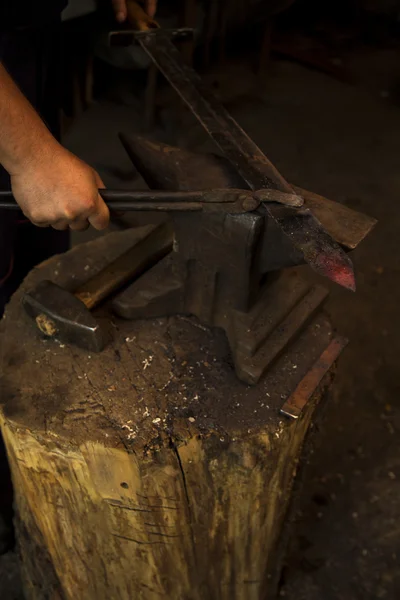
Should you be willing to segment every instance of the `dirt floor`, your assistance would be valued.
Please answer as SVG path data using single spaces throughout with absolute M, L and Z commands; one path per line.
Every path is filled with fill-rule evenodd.
M 307 463 L 280 594 L 290 600 L 356 600 L 395 599 L 400 597 L 400 385 L 398 381 L 400 346 L 400 248 L 400 181 L 399 158 L 400 102 L 397 96 L 399 54 L 396 50 L 361 51 L 347 59 L 360 76 L 356 84 L 347 84 L 287 61 L 273 61 L 261 82 L 248 72 L 247 64 L 235 64 L 214 73 L 222 97 L 235 117 L 290 181 L 376 217 L 380 224 L 352 256 L 356 267 L 358 288 L 356 294 L 332 287 L 327 309 L 337 327 L 351 342 L 340 360 L 336 381 L 326 404 L 323 422 L 313 436 L 313 451 Z M 116 137 L 119 129 L 137 131 L 141 118 L 127 100 L 124 106 L 119 98 L 94 104 L 80 119 L 67 139 L 69 147 L 98 168 L 108 185 L 126 186 L 133 171 Z M 160 112 L 159 133 L 166 139 L 195 148 L 208 148 L 198 127 L 187 116 L 166 134 L 164 125 L 174 113 L 173 107 Z M 15 555 L 9 553 L 0 557 L 0 597 L 5 600 L 21 599 Z

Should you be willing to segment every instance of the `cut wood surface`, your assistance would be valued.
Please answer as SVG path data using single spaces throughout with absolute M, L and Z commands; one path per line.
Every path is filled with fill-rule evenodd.
M 330 324 L 323 315 L 317 315 L 307 330 L 294 341 L 290 354 L 282 357 L 257 387 L 244 386 L 235 376 L 227 342 L 222 332 L 208 329 L 190 316 L 143 321 L 124 321 L 111 316 L 107 304 L 95 312 L 109 334 L 109 346 L 99 355 L 41 337 L 20 306 L 23 292 L 45 278 L 71 289 L 78 286 L 149 230 L 142 228 L 98 238 L 34 269 L 12 300 L 1 325 L 1 426 L 11 466 L 15 490 L 17 531 L 26 599 L 121 600 L 150 600 L 164 598 L 175 600 L 255 600 L 274 597 L 283 545 L 282 530 L 291 500 L 291 492 L 301 451 L 314 409 L 327 382 L 326 377 L 298 421 L 287 420 L 278 413 L 284 401 L 322 353 L 332 336 Z

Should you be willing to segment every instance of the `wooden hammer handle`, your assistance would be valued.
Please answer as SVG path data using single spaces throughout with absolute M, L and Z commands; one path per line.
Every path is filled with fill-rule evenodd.
M 76 290 L 74 294 L 90 311 L 103 300 L 127 283 L 136 279 L 145 271 L 152 267 L 172 250 L 174 234 L 170 223 L 164 222 L 150 230 L 139 242 L 118 257 Z
M 127 0 L 127 19 L 130 24 L 135 30 L 142 31 L 147 31 L 153 29 L 157 29 L 161 26 L 154 20 L 149 17 L 141 6 L 134 0 Z

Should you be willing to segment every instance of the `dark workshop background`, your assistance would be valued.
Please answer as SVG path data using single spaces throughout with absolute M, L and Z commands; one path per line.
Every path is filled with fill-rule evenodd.
M 189 25 L 197 27 L 196 43 L 183 49 L 246 131 L 251 135 L 288 180 L 379 219 L 377 228 L 353 254 L 358 284 L 356 295 L 332 285 L 327 309 L 340 332 L 352 341 L 339 363 L 336 381 L 326 403 L 323 419 L 314 432 L 297 501 L 290 546 L 282 573 L 280 595 L 291 600 L 367 600 L 400 598 L 400 385 L 398 380 L 400 348 L 400 239 L 400 81 L 399 0 L 263 0 L 224 0 L 201 3 L 159 0 L 159 20 L 165 26 Z M 143 186 L 119 143 L 118 131 L 141 132 L 166 142 L 200 150 L 210 148 L 210 142 L 160 76 L 153 102 L 147 83 L 147 61 L 138 49 L 108 49 L 104 34 L 109 16 L 103 0 L 103 10 L 95 12 L 92 0 L 72 0 L 64 16 L 63 37 L 64 55 L 63 116 L 64 144 L 99 170 L 106 184 L 113 187 Z M 0 465 L 1 506 L 0 531 L 0 599 L 11 600 L 21 599 L 17 558 L 12 546 L 10 505 L 5 464 Z M 92 232 L 74 236 L 74 244 L 87 239 Z

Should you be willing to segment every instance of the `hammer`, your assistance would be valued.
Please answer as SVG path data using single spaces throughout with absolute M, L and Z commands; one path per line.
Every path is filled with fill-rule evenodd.
M 96 307 L 103 300 L 131 280 L 138 277 L 145 271 L 154 265 L 171 251 L 173 242 L 173 233 L 168 223 L 162 223 L 151 231 L 140 241 L 110 263 L 102 270 L 72 293 L 52 282 L 47 280 L 40 282 L 37 287 L 26 293 L 23 299 L 24 308 L 30 317 L 34 319 L 38 328 L 45 336 L 74 344 L 89 351 L 96 352 L 102 351 L 106 342 L 105 335 L 95 318 L 90 311 Z

